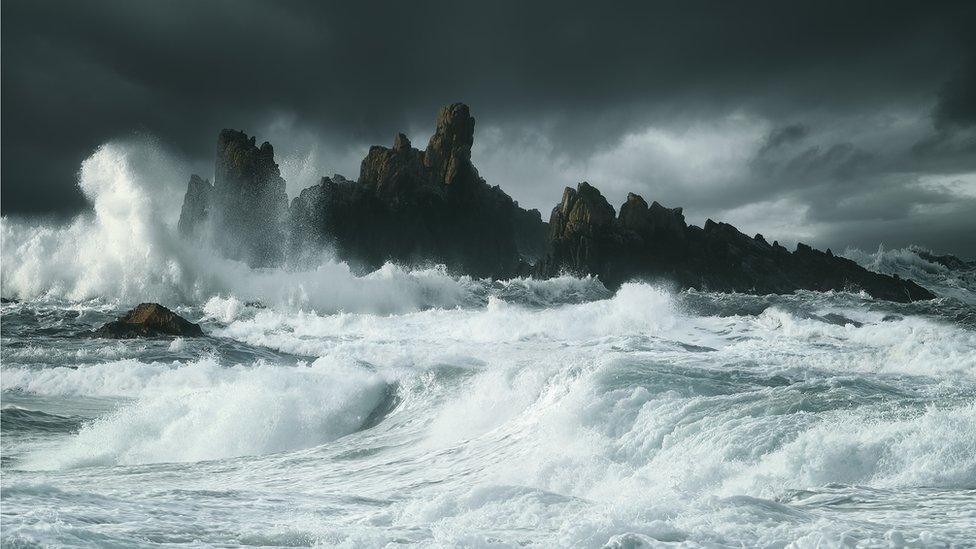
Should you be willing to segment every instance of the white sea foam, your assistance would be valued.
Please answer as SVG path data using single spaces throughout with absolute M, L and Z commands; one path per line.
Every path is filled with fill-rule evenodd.
M 80 433 L 23 457 L 17 467 L 58 470 L 55 474 L 87 479 L 103 466 L 250 457 L 139 474 L 164 491 L 173 476 L 208 490 L 247 489 L 282 497 L 281 485 L 301 492 L 288 505 L 305 511 L 282 514 L 268 508 L 236 511 L 258 523 L 237 530 L 280 533 L 262 540 L 306 539 L 328 545 L 383 546 L 399 538 L 435 545 L 480 545 L 493 536 L 512 544 L 525 539 L 539 545 L 624 546 L 667 543 L 816 546 L 901 536 L 908 544 L 959 538 L 964 530 L 931 531 L 909 525 L 851 537 L 852 526 L 788 502 L 794 491 L 866 485 L 895 494 L 928 489 L 970 489 L 976 479 L 976 409 L 944 381 L 970 386 L 976 342 L 967 328 L 913 315 L 882 321 L 883 312 L 831 306 L 806 314 L 775 306 L 758 315 L 700 316 L 684 310 L 673 292 L 644 284 L 628 284 L 611 299 L 543 308 L 492 298 L 485 307 L 422 310 L 391 316 L 350 313 L 328 314 L 247 306 L 236 298 L 212 298 L 203 309 L 216 322 L 215 335 L 251 345 L 320 357 L 309 366 L 282 366 L 267 362 L 229 367 L 211 356 L 192 363 L 121 360 L 72 368 L 4 367 L 3 390 L 33 395 L 125 397 L 118 411 L 85 426 Z M 358 429 L 383 400 L 391 382 L 397 382 L 402 400 L 396 412 L 365 432 Z M 336 509 L 356 526 L 322 520 L 315 508 Z M 386 503 L 348 503 L 334 494 L 366 494 Z M 832 313 L 853 320 L 846 324 L 819 318 Z M 258 517 L 271 513 L 274 527 Z
M 838 308 L 845 318 L 858 319 L 865 324 L 858 326 L 851 324 L 839 325 L 812 318 L 802 318 L 776 307 L 769 307 L 755 319 L 757 337 L 736 344 L 737 350 L 757 359 L 776 350 L 786 357 L 784 363 L 807 367 L 812 364 L 820 368 L 838 371 L 897 373 L 932 376 L 954 374 L 976 377 L 976 333 L 948 322 L 915 316 L 904 317 L 883 321 L 885 314 Z M 789 356 L 797 347 L 805 348 L 803 356 Z
M 912 280 L 941 296 L 951 297 L 970 304 L 976 304 L 976 269 L 952 270 L 941 264 L 929 261 L 921 257 L 917 252 L 926 250 L 920 247 L 910 246 L 904 248 L 886 249 L 882 244 L 874 253 L 867 252 L 854 248 L 848 248 L 842 255 L 857 262 L 869 270 L 898 276 Z
M 390 264 L 367 276 L 358 276 L 345 264 L 327 260 L 314 269 L 302 272 L 251 269 L 241 263 L 222 259 L 199 242 L 187 242 L 176 236 L 175 223 L 182 193 L 171 186 L 157 185 L 161 172 L 180 178 L 167 167 L 176 161 L 145 143 L 115 142 L 103 145 L 82 164 L 78 184 L 94 210 L 61 227 L 5 218 L 0 223 L 2 234 L 2 295 L 24 299 L 44 297 L 78 301 L 96 298 L 125 303 L 159 301 L 174 304 L 195 304 L 217 295 L 231 295 L 242 300 L 311 308 L 326 311 L 344 310 L 383 313 L 398 312 L 434 306 L 455 306 L 469 303 L 481 284 L 466 278 L 452 278 L 441 268 L 411 271 Z
M 122 405 L 118 411 L 84 426 L 78 434 L 56 451 L 40 452 L 25 458 L 25 467 L 45 469 L 83 466 L 204 460 L 300 449 L 328 442 L 358 429 L 385 395 L 387 379 L 354 366 L 317 361 L 308 366 L 282 367 L 268 365 L 222 368 L 209 360 L 159 371 L 159 365 L 129 366 L 128 376 L 84 376 L 95 391 L 136 395 L 134 401 Z M 49 380 L 35 380 L 35 386 L 46 382 L 49 389 L 67 389 Z M 84 370 L 106 373 L 109 368 L 97 367 Z
M 763 546 L 946 545 L 975 537 L 971 492 L 976 485 L 976 382 L 976 337 L 970 325 L 921 306 L 886 305 L 849 294 L 807 292 L 780 298 L 675 293 L 664 287 L 631 282 L 612 295 L 594 279 L 515 280 L 493 283 L 452 276 L 443 269 L 408 270 L 391 264 L 365 277 L 329 260 L 306 272 L 249 269 L 177 240 L 164 200 L 179 202 L 171 186 L 153 182 L 132 144 L 106 144 L 85 163 L 80 182 L 95 211 L 59 228 L 3 219 L 3 295 L 33 299 L 4 309 L 3 398 L 30 409 L 99 415 L 77 431 L 4 441 L 4 544 L 131 546 L 154 540 L 197 545 L 470 546 Z M 210 338 L 114 342 L 53 338 L 29 329 L 74 326 L 147 298 L 184 305 L 206 323 Z M 900 250 L 876 258 L 902 269 L 948 281 L 946 270 Z M 710 299 L 724 315 L 697 314 L 693 305 Z M 817 505 L 839 493 L 844 506 Z
M 912 417 L 901 419 L 855 412 L 841 412 L 829 415 L 805 429 L 793 440 L 751 464 L 748 470 L 727 480 L 722 490 L 730 494 L 748 492 L 770 495 L 780 494 L 784 486 L 818 486 L 830 483 L 864 485 L 886 488 L 895 487 L 976 487 L 976 403 L 945 409 L 930 408 Z
M 407 353 L 414 349 L 450 351 L 468 346 L 526 342 L 527 346 L 557 341 L 577 341 L 615 337 L 683 335 L 694 341 L 711 341 L 715 336 L 695 330 L 677 308 L 673 294 L 661 288 L 644 284 L 625 284 L 612 299 L 548 307 L 543 309 L 510 303 L 492 296 L 486 307 L 471 309 L 434 309 L 388 317 L 365 314 L 322 315 L 271 310 L 257 311 L 253 317 L 240 319 L 215 333 L 251 344 L 296 354 L 317 356 L 331 352 L 345 340 L 359 348 L 368 344 L 380 347 L 389 344 L 400 345 L 396 352 Z

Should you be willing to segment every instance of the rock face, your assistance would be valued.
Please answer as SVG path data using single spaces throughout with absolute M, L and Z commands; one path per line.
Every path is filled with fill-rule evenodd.
M 682 287 L 714 291 L 734 291 L 754 293 L 790 293 L 799 289 L 818 290 L 863 290 L 876 298 L 904 302 L 935 297 L 932 293 L 911 281 L 872 272 L 847 259 L 834 256 L 830 251 L 821 252 L 801 243 L 793 253 L 775 242 L 770 246 L 760 234 L 750 238 L 730 225 L 708 220 L 703 228 L 687 225 L 680 208 L 668 209 L 655 202 L 648 206 L 639 195 L 629 194 L 618 215 L 598 190 L 584 182 L 575 189 L 567 188 L 559 205 L 554 208 L 550 218 L 548 250 L 545 258 L 537 264 L 534 274 L 545 277 L 569 272 L 579 275 L 598 275 L 608 287 L 614 288 L 631 279 L 661 279 L 675 282 Z
M 288 206 L 285 187 L 270 144 L 255 145 L 255 139 L 235 130 L 223 130 L 218 138 L 214 185 L 194 175 L 188 185 L 178 227 L 186 237 L 207 236 L 224 256 L 245 261 L 252 266 L 317 265 L 324 250 L 364 272 L 389 261 L 410 265 L 444 264 L 457 274 L 506 279 L 515 275 L 555 276 L 565 272 L 581 275 L 598 275 L 610 289 L 634 278 L 669 280 L 684 288 L 762 293 L 789 293 L 799 289 L 820 290 L 861 289 L 878 298 L 901 301 L 933 298 L 933 294 L 913 282 L 871 272 L 849 260 L 799 244 L 793 253 L 759 235 L 750 238 L 729 225 L 708 220 L 702 228 L 687 225 L 681 208 L 670 209 L 630 193 L 618 214 L 597 189 L 585 182 L 565 190 L 547 225 L 537 210 L 525 210 L 497 186 L 489 186 L 471 162 L 475 123 L 466 104 L 456 103 L 440 109 L 435 130 L 424 150 L 414 148 L 405 134 L 397 134 L 391 147 L 372 146 L 361 164 L 358 182 L 335 174 L 304 190 Z M 954 265 L 948 258 L 935 257 L 931 260 Z
M 279 265 L 284 261 L 288 204 L 284 181 L 274 160 L 273 147 L 265 141 L 259 148 L 253 138 L 240 131 L 225 129 L 219 134 L 213 187 L 197 175 L 191 176 L 186 193 L 179 223 L 180 232 L 185 235 L 201 234 L 207 221 L 210 225 L 210 236 L 215 246 L 225 257 L 244 261 L 254 267 L 266 267 Z
M 198 324 L 192 323 L 163 306 L 155 303 L 142 303 L 118 319 L 105 324 L 93 332 L 94 337 L 125 339 L 144 337 L 174 336 L 195 337 L 203 337 L 204 333 Z
M 194 173 L 190 178 L 185 195 L 178 226 L 179 233 L 186 237 L 199 236 L 204 228 L 210 212 L 213 187 L 210 182 L 201 178 Z
M 362 163 L 358 182 L 354 183 L 337 176 L 323 179 L 320 184 L 302 192 L 291 204 L 292 256 L 300 256 L 308 250 L 330 245 L 342 259 L 367 268 L 375 268 L 387 261 L 409 264 L 443 263 L 455 271 L 480 277 L 506 277 L 527 271 L 529 263 L 538 258 L 543 251 L 545 226 L 538 211 L 523 209 L 498 187 L 489 186 L 479 175 L 470 158 L 475 121 L 466 105 L 458 103 L 441 109 L 434 132 L 425 150 L 414 149 L 405 135 L 398 133 L 391 148 L 372 146 Z

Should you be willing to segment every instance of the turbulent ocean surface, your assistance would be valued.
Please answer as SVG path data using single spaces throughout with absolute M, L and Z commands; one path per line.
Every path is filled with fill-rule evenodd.
M 251 270 L 175 239 L 172 215 L 143 187 L 145 159 L 118 143 L 105 146 L 83 164 L 80 182 L 94 211 L 65 225 L 3 219 L 2 292 L 19 302 L 2 304 L 2 544 L 6 547 L 266 546 L 677 547 L 960 547 L 976 545 L 976 299 L 974 275 L 924 261 L 909 249 L 846 254 L 873 269 L 912 278 L 944 297 L 914 304 L 884 303 L 859 294 L 806 292 L 780 297 L 676 291 L 664 285 L 630 283 L 612 295 L 595 279 L 481 281 L 451 275 L 438 267 L 411 270 L 391 265 L 365 276 L 329 259 L 311 270 Z M 142 301 L 160 301 L 202 325 L 208 336 L 200 339 L 98 340 L 83 335 Z

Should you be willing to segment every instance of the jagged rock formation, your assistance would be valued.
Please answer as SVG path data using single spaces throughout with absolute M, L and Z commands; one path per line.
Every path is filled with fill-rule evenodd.
M 185 195 L 178 224 L 178 229 L 181 235 L 188 237 L 198 236 L 203 229 L 209 216 L 211 205 L 211 196 L 213 188 L 209 181 L 203 179 L 194 173 L 190 178 Z
M 154 303 L 142 303 L 118 319 L 103 325 L 91 334 L 95 337 L 126 339 L 145 337 L 174 336 L 197 337 L 205 336 L 199 324 L 192 323 L 162 305 Z
M 343 210 L 347 205 L 347 198 L 356 195 L 359 187 L 357 182 L 348 180 L 343 176 L 336 174 L 331 177 L 323 177 L 319 184 L 303 189 L 298 197 L 293 200 L 290 209 L 290 241 L 291 259 L 299 263 L 309 255 L 312 261 L 316 260 L 315 253 L 325 249 L 334 250 L 337 243 L 333 235 L 332 220 L 332 213 Z M 352 200 L 358 202 L 363 199 Z
M 219 134 L 213 187 L 197 175 L 190 178 L 178 227 L 183 235 L 199 234 L 206 221 L 211 225 L 210 235 L 216 248 L 226 257 L 245 261 L 254 268 L 280 265 L 284 261 L 288 204 L 284 181 L 274 160 L 273 147 L 266 141 L 258 148 L 254 138 L 235 130 L 225 129 Z
M 392 147 L 372 146 L 362 163 L 358 184 L 337 177 L 323 178 L 319 185 L 305 190 L 291 204 L 292 251 L 295 256 L 310 248 L 331 245 L 342 259 L 371 268 L 388 261 L 410 264 L 443 263 L 453 270 L 475 276 L 507 277 L 527 270 L 529 261 L 534 261 L 543 250 L 545 226 L 537 210 L 525 211 L 497 186 L 491 187 L 480 177 L 470 159 L 475 121 L 466 105 L 458 103 L 444 108 L 439 113 L 436 129 L 425 150 L 414 149 L 405 134 L 397 134 Z
M 178 229 L 187 237 L 207 233 L 224 256 L 246 261 L 253 266 L 316 263 L 324 249 L 366 272 L 388 261 L 411 265 L 444 264 L 456 273 L 498 278 L 529 274 L 546 278 L 566 272 L 597 275 L 611 289 L 630 279 L 663 279 L 687 288 L 764 293 L 788 293 L 799 289 L 822 290 L 863 289 L 875 297 L 897 301 L 927 299 L 935 296 L 913 282 L 868 271 L 852 261 L 799 244 L 793 253 L 776 243 L 768 244 L 760 234 L 751 239 L 730 225 L 707 220 L 703 228 L 687 225 L 681 208 L 669 209 L 631 193 L 618 214 L 597 189 L 584 182 L 575 189 L 567 188 L 547 227 L 537 210 L 524 210 L 499 187 L 486 184 L 471 161 L 475 122 L 466 105 L 458 103 L 440 109 L 435 131 L 424 150 L 415 149 L 404 134 L 397 134 L 392 147 L 373 146 L 362 162 L 358 182 L 336 175 L 302 191 L 288 207 L 284 184 L 269 143 L 256 147 L 254 138 L 238 131 L 224 129 L 219 136 L 214 186 L 194 175 L 188 185 Z
M 630 194 L 618 215 L 597 189 L 584 182 L 575 189 L 567 188 L 560 204 L 553 209 L 549 225 L 549 248 L 546 256 L 536 267 L 535 273 L 540 276 L 554 276 L 564 272 L 598 275 L 605 284 L 613 288 L 630 279 L 660 279 L 676 282 L 679 286 L 714 291 L 735 291 L 755 293 L 789 293 L 799 289 L 820 290 L 862 289 L 877 298 L 903 302 L 936 297 L 932 293 L 911 281 L 868 271 L 851 260 L 834 256 L 831 251 L 821 252 L 801 243 L 793 253 L 775 242 L 771 245 L 760 235 L 750 238 L 728 224 L 708 220 L 703 228 L 687 225 L 680 208 L 668 209 L 655 202 L 650 206 L 639 196 Z

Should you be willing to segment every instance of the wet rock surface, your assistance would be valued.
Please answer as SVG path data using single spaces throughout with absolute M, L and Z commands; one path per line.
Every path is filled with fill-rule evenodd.
M 123 339 L 169 336 L 200 337 L 205 336 L 200 326 L 187 320 L 164 306 L 154 303 L 142 303 L 115 321 L 106 323 L 92 333 L 92 337 Z
M 454 272 L 479 277 L 509 277 L 528 270 L 528 264 L 541 256 L 545 247 L 545 225 L 538 210 L 524 210 L 498 187 L 489 186 L 480 176 L 470 159 L 475 121 L 466 105 L 454 104 L 441 109 L 436 122 L 436 129 L 425 150 L 415 149 L 405 135 L 398 133 L 391 148 L 374 145 L 362 162 L 359 180 L 354 183 L 337 176 L 323 179 L 317 186 L 302 192 L 291 204 L 292 255 L 300 256 L 310 248 L 331 246 L 341 259 L 366 268 L 376 268 L 388 261 L 414 265 L 442 263 Z
M 197 174 L 190 177 L 178 226 L 182 235 L 208 237 L 214 246 L 225 257 L 243 261 L 253 267 L 273 267 L 283 263 L 286 252 L 288 203 L 284 180 L 274 159 L 274 149 L 268 141 L 257 147 L 255 138 L 237 130 L 225 129 L 218 135 L 214 182 L 212 186 Z
M 686 225 L 681 208 L 669 209 L 654 202 L 650 207 L 639 195 L 629 194 L 618 215 L 598 190 L 584 181 L 575 189 L 567 188 L 560 203 L 551 213 L 547 256 L 535 267 L 535 275 L 546 277 L 568 272 L 579 275 L 597 275 L 611 288 L 633 279 L 668 281 L 681 287 L 712 291 L 734 291 L 752 293 L 789 293 L 799 290 L 862 290 L 876 298 L 902 302 L 934 298 L 934 294 L 911 281 L 869 271 L 850 260 L 832 255 L 831 251 L 822 252 L 800 243 L 793 253 L 776 243 L 770 244 L 761 235 L 747 236 L 731 225 L 707 220 L 703 228 Z

